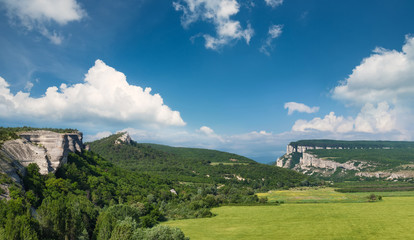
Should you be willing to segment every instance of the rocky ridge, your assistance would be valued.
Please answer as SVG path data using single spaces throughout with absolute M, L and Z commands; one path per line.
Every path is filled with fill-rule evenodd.
M 123 133 L 120 137 L 119 137 L 116 139 L 114 143 L 117 145 L 120 144 L 131 144 L 132 139 L 131 138 L 128 132 Z

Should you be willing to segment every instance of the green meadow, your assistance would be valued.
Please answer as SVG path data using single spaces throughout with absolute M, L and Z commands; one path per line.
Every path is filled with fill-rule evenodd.
M 414 239 L 414 231 L 411 226 L 414 221 L 414 192 L 396 192 L 376 193 L 383 196 L 383 201 L 367 202 L 367 196 L 371 193 L 337 193 L 331 188 L 319 188 L 317 189 L 297 189 L 271 192 L 260 195 L 268 197 L 269 201 L 285 201 L 285 204 L 278 205 L 248 206 L 226 206 L 213 209 L 215 217 L 209 218 L 169 221 L 164 224 L 181 228 L 187 236 L 194 240 L 201 239 L 224 239 L 228 240 L 235 239 L 239 240 L 246 239 Z
M 296 203 L 343 203 L 360 202 L 360 203 L 368 201 L 367 197 L 372 193 L 385 197 L 397 197 L 410 196 L 414 197 L 414 191 L 406 191 L 384 192 L 369 192 L 343 193 L 335 191 L 334 188 L 326 187 L 321 187 L 307 188 L 303 187 L 301 188 L 297 188 L 286 190 L 270 191 L 266 193 L 258 193 L 257 195 L 260 197 L 267 197 L 269 202 L 273 202 Z

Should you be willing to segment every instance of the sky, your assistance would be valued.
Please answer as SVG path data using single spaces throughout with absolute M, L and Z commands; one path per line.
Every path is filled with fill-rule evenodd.
M 347 0 L 128 0 L 122 1 L 100 0 L 0 0 L 0 125 L 7 127 L 21 126 L 75 128 L 83 132 L 87 142 L 121 131 L 128 131 L 135 141 L 156 143 L 174 146 L 209 148 L 237 153 L 261 162 L 274 161 L 283 154 L 289 142 L 302 139 L 389 140 L 414 140 L 414 23 L 414 0 Z

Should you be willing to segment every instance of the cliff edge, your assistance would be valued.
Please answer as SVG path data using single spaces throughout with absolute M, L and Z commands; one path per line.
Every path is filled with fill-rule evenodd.
M 40 130 L 35 131 L 16 133 L 21 138 L 5 141 L 0 148 L 0 173 L 3 173 L 9 176 L 17 184 L 22 185 L 23 182 L 21 177 L 25 175 L 25 168 L 31 163 L 35 163 L 39 166 L 41 174 L 47 174 L 51 172 L 55 172 L 61 165 L 66 163 L 69 152 L 81 152 L 84 147 L 82 140 L 83 136 L 81 132 L 71 133 L 58 133 L 50 131 Z
M 305 174 L 328 178 L 354 179 L 367 178 L 380 178 L 390 180 L 403 180 L 414 179 L 414 142 L 380 141 L 346 141 L 324 140 L 303 140 L 290 143 L 287 147 L 286 153 L 276 160 L 276 166 L 291 169 Z

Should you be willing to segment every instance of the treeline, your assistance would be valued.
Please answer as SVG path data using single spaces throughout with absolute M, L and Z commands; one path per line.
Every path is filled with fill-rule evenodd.
M 357 148 L 361 149 L 361 148 L 365 149 L 374 148 L 414 148 L 414 142 L 410 141 L 358 141 L 354 141 L 334 140 L 323 139 L 319 140 L 301 140 L 294 142 L 290 142 L 292 143 L 288 144 L 294 147 L 301 146 L 323 147 L 324 148 L 329 147 L 333 147 L 338 148 L 338 147 L 354 149 Z
M 50 131 L 60 133 L 76 133 L 79 131 L 75 129 L 66 128 L 68 129 L 50 128 L 36 128 L 24 126 L 25 127 L 0 127 L 0 143 L 4 142 L 5 141 L 19 138 L 17 134 L 17 133 L 22 132 L 41 130 Z

